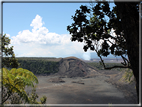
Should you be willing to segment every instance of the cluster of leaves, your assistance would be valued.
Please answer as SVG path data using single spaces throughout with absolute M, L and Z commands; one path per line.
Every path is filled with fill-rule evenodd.
M 130 67 L 130 64 L 128 59 L 124 57 L 127 53 L 126 40 L 124 36 L 124 32 L 121 26 L 121 20 L 119 16 L 117 16 L 117 7 L 114 7 L 113 10 L 110 10 L 109 4 L 106 2 L 102 3 L 97 3 L 97 5 L 92 7 L 93 8 L 89 8 L 86 6 L 80 6 L 80 10 L 76 10 L 75 16 L 72 16 L 73 21 L 75 22 L 68 26 L 67 25 L 67 29 L 70 33 L 72 35 L 71 40 L 72 41 L 84 42 L 85 44 L 83 48 L 85 52 L 86 51 L 89 49 L 95 51 L 96 51 L 97 55 L 101 58 L 103 63 L 102 56 L 106 57 L 110 54 L 114 55 L 115 56 L 120 56 L 123 58 L 124 62 L 125 63 L 121 63 L 125 66 Z M 110 32 L 112 28 L 116 31 L 114 31 L 116 35 L 116 36 L 111 35 Z M 90 14 L 92 14 L 88 20 L 87 16 Z M 104 18 L 109 17 L 110 20 L 108 21 Z
M 1 69 L 3 70 L 2 82 L 3 86 L 4 87 L 2 87 L 4 91 L 3 90 L 2 99 L 2 103 L 3 103 L 8 100 L 11 95 L 15 93 L 16 93 L 26 101 L 24 102 L 29 102 L 29 99 L 25 90 L 25 86 L 30 86 L 34 87 L 34 81 L 37 85 L 38 81 L 37 77 L 33 74 L 33 73 L 28 70 L 20 68 L 16 69 L 17 68 L 10 69 L 12 70 L 8 70 L 5 68 Z
M 36 89 L 34 83 L 35 81 L 36 85 L 38 83 L 38 79 L 37 78 L 33 73 L 28 70 L 20 68 L 16 69 L 14 68 L 10 70 L 10 71 L 5 68 L 3 68 L 3 76 L 2 83 L 3 81 L 3 85 L 2 89 L 3 87 L 2 100 L 3 100 L 2 103 L 9 104 L 7 103 L 14 104 L 27 104 L 25 103 L 32 104 L 45 104 L 46 102 L 47 97 L 45 96 L 44 96 L 40 98 L 40 102 L 37 101 L 38 95 L 36 93 Z M 29 94 L 26 93 L 25 88 L 27 86 L 32 86 L 32 90 L 31 94 L 27 93 Z
M 2 67 L 13 68 L 17 68 L 19 64 L 16 58 L 15 57 L 14 51 L 13 50 L 13 46 L 10 47 L 9 44 L 10 44 L 10 40 L 9 37 L 6 37 L 6 34 L 4 34 L 1 39 L 2 43 L 1 46 L 2 44 L 2 56 L 3 54 L 2 61 Z
M 47 74 L 54 73 L 58 72 L 58 62 L 49 61 L 38 59 L 36 60 L 32 59 L 28 58 L 30 59 L 26 58 L 28 59 L 18 58 L 18 62 L 20 63 L 19 67 L 30 70 L 31 71 L 35 74 Z

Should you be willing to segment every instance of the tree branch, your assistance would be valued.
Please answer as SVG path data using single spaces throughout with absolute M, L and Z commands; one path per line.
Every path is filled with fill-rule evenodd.
M 99 56 L 104 67 L 105 68 L 106 68 L 103 60 L 102 59 L 102 58 L 99 54 Z
M 109 70 L 115 68 L 128 68 L 133 69 L 129 66 L 114 66 L 110 67 L 104 69 Z
M 100 58 L 103 65 L 104 69 L 109 70 L 115 68 L 128 68 L 132 69 L 131 66 L 127 65 L 129 66 L 118 66 L 106 67 L 104 62 L 101 56 L 99 55 Z
M 5 96 L 4 96 L 2 96 L 2 104 L 6 101 L 7 101 L 8 98 L 12 95 L 12 91 L 10 89 L 6 94 Z M 4 99 L 4 97 L 5 97 L 7 96 L 7 98 Z M 8 96 L 6 95 L 8 94 Z

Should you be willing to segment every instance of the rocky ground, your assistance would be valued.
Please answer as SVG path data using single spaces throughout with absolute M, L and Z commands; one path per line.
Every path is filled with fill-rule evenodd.
M 123 92 L 124 95 L 126 99 L 130 100 L 129 101 L 134 103 L 135 105 L 137 102 L 137 96 L 135 86 L 135 82 L 133 81 L 132 83 L 128 83 L 125 81 L 120 81 L 121 78 L 123 74 L 123 72 L 121 72 L 111 75 L 109 75 L 109 79 L 105 80 L 106 82 L 110 83 L 116 87 L 116 88 L 122 92 Z
M 43 95 L 47 96 L 47 104 L 107 104 L 107 105 L 111 103 L 112 104 L 136 104 L 136 98 L 135 83 L 129 84 L 124 81 L 119 81 L 122 76 L 124 72 L 122 72 L 115 70 L 98 70 L 92 67 L 91 67 L 83 61 L 77 58 L 73 57 L 70 57 L 66 58 L 61 58 L 59 62 L 59 69 L 58 73 L 49 75 L 47 76 L 37 76 L 39 81 L 39 83 L 37 86 L 37 93 L 41 98 Z M 30 89 L 27 90 L 30 91 Z
M 122 73 L 119 73 L 115 71 L 96 71 L 95 69 L 89 68 L 90 72 L 86 76 L 82 77 L 76 77 L 68 78 L 68 77 L 64 75 L 65 76 L 56 75 L 58 74 L 47 76 L 38 76 L 39 82 L 39 83 L 37 86 L 37 93 L 39 96 L 40 97 L 44 95 L 48 96 L 47 97 L 47 104 L 110 104 L 108 103 L 115 104 L 136 104 L 136 96 L 135 87 L 134 83 L 130 84 L 123 82 L 119 81 L 122 75 Z

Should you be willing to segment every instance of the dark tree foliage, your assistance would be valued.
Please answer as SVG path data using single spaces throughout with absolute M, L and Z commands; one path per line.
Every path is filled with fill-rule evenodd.
M 87 14 L 85 13 L 90 13 L 90 8 L 89 10 L 86 6 L 82 6 L 81 5 L 80 10 L 77 10 L 75 16 L 72 17 L 74 21 L 74 23 L 70 26 L 67 27 L 67 29 L 72 35 L 71 41 L 85 42 L 86 46 L 85 44 L 83 48 L 85 52 L 86 51 L 90 48 L 90 50 L 95 50 L 100 58 L 101 58 L 101 56 L 107 57 L 110 54 L 112 54 L 116 56 L 121 56 L 124 60 L 125 63 L 121 63 L 127 67 L 131 68 L 129 61 L 123 56 L 127 55 L 126 44 L 126 40 L 124 37 L 124 33 L 122 29 L 118 29 L 115 26 L 116 26 L 118 26 L 121 22 L 119 18 L 117 18 L 115 12 L 116 14 L 115 7 L 113 11 L 110 11 L 109 5 L 106 3 L 102 3 L 105 5 L 103 5 L 100 3 L 99 3 L 93 8 L 92 9 L 93 13 L 93 17 L 90 18 L 90 20 L 87 20 Z M 112 28 L 117 29 L 115 32 L 116 32 L 117 36 L 118 37 L 115 37 L 110 34 L 109 33 Z M 109 23 L 105 20 L 104 16 L 108 16 L 110 19 Z M 103 39 L 103 43 L 99 46 L 99 41 Z M 102 12 L 98 10 L 103 10 Z M 113 40 L 114 41 L 116 42 L 114 42 L 110 41 Z M 123 67 L 125 66 L 120 66 Z M 115 25 L 114 27 L 114 23 Z M 111 38 L 111 40 L 109 39 Z M 100 48 L 98 47 L 102 47 Z M 110 44 L 112 45 L 109 45 Z
M 18 62 L 20 63 L 19 67 L 21 67 L 25 69 L 27 69 L 34 73 L 35 74 L 47 74 L 54 73 L 58 72 L 58 62 L 55 62 L 43 60 L 37 59 L 39 60 L 29 59 L 31 58 L 27 59 L 18 58 Z
M 2 67 L 13 68 L 17 68 L 18 66 L 18 62 L 16 58 L 15 57 L 14 51 L 13 50 L 13 46 L 9 47 L 10 41 L 10 40 L 7 36 L 6 38 L 6 34 L 4 34 L 1 39 L 2 41 Z
M 67 29 L 70 33 L 72 35 L 71 40 L 72 41 L 84 42 L 85 44 L 83 48 L 85 52 L 89 49 L 95 51 L 100 58 L 103 65 L 105 69 L 120 68 L 129 68 L 133 70 L 133 72 L 136 82 L 136 87 L 138 98 L 138 102 L 139 100 L 139 16 L 139 3 L 137 2 L 130 3 L 122 2 L 123 3 L 117 2 L 115 4 L 116 6 L 111 10 L 110 11 L 109 3 L 105 2 L 101 3 L 100 2 L 90 8 L 82 5 L 79 10 L 76 10 L 75 14 L 72 18 L 74 22 L 71 25 L 67 26 Z M 107 57 L 110 53 L 111 54 L 115 56 L 121 56 L 124 62 L 121 63 L 121 66 L 115 66 L 107 68 L 102 58 L 103 55 L 103 57 Z M 116 36 L 113 36 L 110 32 L 112 28 L 116 31 L 115 32 Z M 92 14 L 91 18 L 89 19 L 86 17 L 91 14 Z M 106 17 L 110 18 L 107 22 Z

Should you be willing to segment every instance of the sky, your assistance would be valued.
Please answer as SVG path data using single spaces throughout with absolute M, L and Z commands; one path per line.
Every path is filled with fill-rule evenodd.
M 75 14 L 75 12 L 77 8 L 78 10 L 81 5 L 89 5 L 89 3 L 3 3 L 3 31 L 4 35 L 6 32 L 7 36 L 11 39 L 11 46 L 14 46 L 14 52 L 17 58 L 18 57 L 58 57 L 56 58 L 63 57 L 67 57 L 74 56 L 83 59 L 88 60 L 93 57 L 93 58 L 97 58 L 97 56 L 95 52 L 90 51 L 84 52 L 83 47 L 84 43 L 77 42 L 71 42 L 70 37 L 71 39 L 71 36 L 67 30 L 67 26 L 72 24 L 73 22 L 74 21 L 70 18 Z M 113 5 L 112 3 L 111 7 L 111 9 Z

